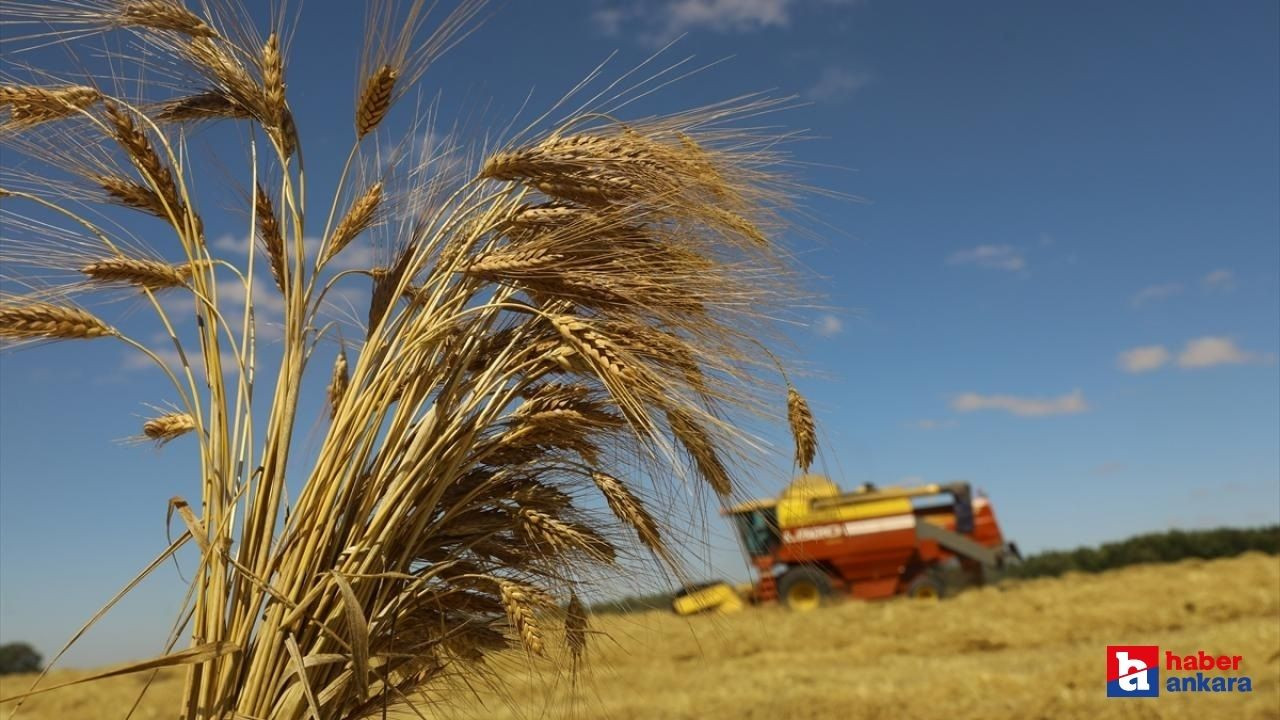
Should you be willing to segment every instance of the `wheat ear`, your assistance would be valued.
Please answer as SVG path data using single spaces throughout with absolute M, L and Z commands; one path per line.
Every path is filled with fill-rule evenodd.
M 29 304 L 0 307 L 0 338 L 13 339 L 85 339 L 117 335 L 116 331 L 88 312 L 78 308 L 41 302 L 34 302 Z
M 579 663 L 585 652 L 587 643 L 588 619 L 586 609 L 575 592 L 570 597 L 565 616 L 565 639 L 574 663 Z
M 159 261 L 130 258 L 112 258 L 89 263 L 81 268 L 80 272 L 93 280 L 105 283 L 124 283 L 152 291 L 183 286 L 191 276 L 191 265 L 186 263 L 176 265 Z
M 343 250 L 357 236 L 372 225 L 383 200 L 383 182 L 377 182 L 372 185 L 358 198 L 354 201 L 331 235 L 322 264 L 326 264 Z
M 641 502 L 627 487 L 625 483 L 606 473 L 593 471 L 590 476 L 605 498 L 608 505 L 618 519 L 633 528 L 644 545 L 659 554 L 663 554 L 665 549 L 657 523 Z
M 389 110 L 392 103 L 395 85 L 398 78 L 398 72 L 390 64 L 384 64 L 372 75 L 367 80 L 358 102 L 355 122 L 357 138 L 361 139 L 374 130 L 382 122 Z
M 2 85 L 0 89 L 0 107 L 7 107 L 10 111 L 10 119 L 15 125 L 29 126 L 68 116 L 100 99 L 100 93 L 92 87 L 78 85 L 50 88 L 22 85 Z
M 721 460 L 709 435 L 697 422 L 684 411 L 673 410 L 667 413 L 667 419 L 673 433 L 683 446 L 693 460 L 698 472 L 719 496 L 726 497 L 732 493 L 732 483 L 729 473 Z
M 328 402 L 331 419 L 335 417 L 340 403 L 348 388 L 350 381 L 348 361 L 344 350 L 341 349 L 335 361 L 327 391 Z
M 255 187 L 255 206 L 260 240 L 267 256 L 271 274 L 278 288 L 283 292 L 286 269 L 285 247 L 279 220 L 277 216 L 270 196 L 260 183 Z
M 143 425 L 143 432 L 144 436 L 162 445 L 195 429 L 196 425 L 193 417 L 186 413 L 169 413 L 146 421 Z
M 129 25 L 176 32 L 196 37 L 212 37 L 217 33 L 201 18 L 173 0 L 127 0 L 121 9 L 119 22 L 124 25 Z
M 789 385 L 787 395 L 788 418 L 795 444 L 795 459 L 802 472 L 808 472 L 816 453 L 816 428 L 814 419 L 806 399 L 793 387 Z
M 535 617 L 533 607 L 539 594 L 529 588 L 513 582 L 499 581 L 501 601 L 509 622 L 527 651 L 535 655 L 542 655 L 544 647 L 543 638 Z

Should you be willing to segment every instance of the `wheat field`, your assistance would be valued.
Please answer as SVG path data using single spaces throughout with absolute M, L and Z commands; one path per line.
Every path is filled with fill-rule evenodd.
M 486 661 L 503 678 L 504 694 L 481 690 L 481 703 L 460 692 L 440 697 L 427 716 L 467 718 L 606 718 L 617 720 L 660 718 L 1058 718 L 1280 718 L 1280 559 L 1250 554 L 1232 559 L 1134 567 L 1098 575 L 1027 581 L 971 591 L 943 602 L 893 601 L 874 603 L 853 602 L 803 615 L 772 608 L 755 609 L 733 616 L 682 619 L 660 611 L 595 618 L 585 666 L 575 681 L 554 660 L 531 663 L 515 652 Z M 1106 644 L 1154 644 L 1181 654 L 1199 651 L 1243 656 L 1242 671 L 1253 678 L 1252 694 L 1163 695 L 1153 700 L 1106 699 L 1104 655 Z M 40 720 L 124 717 L 144 679 L 131 676 L 30 699 L 19 717 Z M 162 674 L 133 717 L 171 718 L 181 690 L 180 673 Z M 5 692 L 25 687 L 30 678 L 3 678 Z M 68 672 L 55 674 L 54 681 L 75 676 Z

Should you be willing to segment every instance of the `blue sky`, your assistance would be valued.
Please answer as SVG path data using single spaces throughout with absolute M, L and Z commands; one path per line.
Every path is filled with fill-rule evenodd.
M 1093 543 L 1162 528 L 1280 522 L 1280 47 L 1277 3 L 953 3 L 768 0 L 603 1 L 555 4 L 506 2 L 475 35 L 428 70 L 422 89 L 441 98 L 441 121 L 466 142 L 504 125 L 530 96 L 532 108 L 550 104 L 611 52 L 619 74 L 674 37 L 684 35 L 664 58 L 723 62 L 645 100 L 636 111 L 675 110 L 758 90 L 799 97 L 804 104 L 773 119 L 814 138 L 791 146 L 804 182 L 864 198 L 863 203 L 814 197 L 806 209 L 827 224 L 791 239 L 828 308 L 809 312 L 790 333 L 808 374 L 798 380 L 820 419 L 823 467 L 843 485 L 969 479 L 992 497 L 1007 534 L 1029 550 Z M 0 640 L 29 639 L 47 654 L 164 545 L 164 505 L 172 494 L 192 494 L 191 449 L 178 442 L 161 450 L 117 442 L 135 433 L 148 403 L 165 400 L 163 382 L 112 345 L 61 345 L 5 354 L 0 365 Z M 288 79 L 314 188 L 331 184 L 349 141 L 358 3 L 306 2 Z M 167 568 L 146 583 L 68 659 L 86 665 L 156 653 L 184 586 L 176 571 Z M 743 577 L 742 562 L 714 519 L 713 549 L 699 574 Z M 227 136 L 212 132 L 194 139 L 234 164 Z M 210 235 L 234 236 L 238 215 L 220 220 L 209 210 Z M 782 459 L 777 477 L 757 479 L 761 494 L 776 492 L 786 478 Z M 321 427 L 317 408 L 302 432 L 313 447 Z

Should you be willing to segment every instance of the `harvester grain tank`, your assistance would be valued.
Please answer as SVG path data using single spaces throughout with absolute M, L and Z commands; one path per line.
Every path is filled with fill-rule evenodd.
M 878 489 L 868 484 L 846 493 L 823 475 L 801 475 L 777 498 L 746 502 L 724 510 L 735 525 L 744 548 L 758 576 L 751 599 L 764 603 L 780 601 L 793 610 L 809 610 L 838 595 L 873 600 L 903 594 L 915 597 L 940 597 L 949 589 L 941 568 L 953 563 L 971 580 L 982 583 L 1009 563 L 1020 559 L 1015 545 L 1004 540 L 990 502 L 984 497 L 975 497 L 968 482 Z M 679 611 L 715 609 L 715 598 L 725 597 L 725 588 L 713 585 L 689 594 Z

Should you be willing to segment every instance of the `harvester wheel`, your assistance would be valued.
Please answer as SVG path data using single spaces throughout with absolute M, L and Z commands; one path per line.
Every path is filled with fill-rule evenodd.
M 827 574 L 819 568 L 802 566 L 791 568 L 780 577 L 778 584 L 780 598 L 789 610 L 803 612 L 815 609 L 822 605 L 831 594 L 831 582 Z
M 941 599 L 944 595 L 945 586 L 941 580 L 932 573 L 924 573 L 912 581 L 908 586 L 906 593 L 909 597 L 919 599 Z

